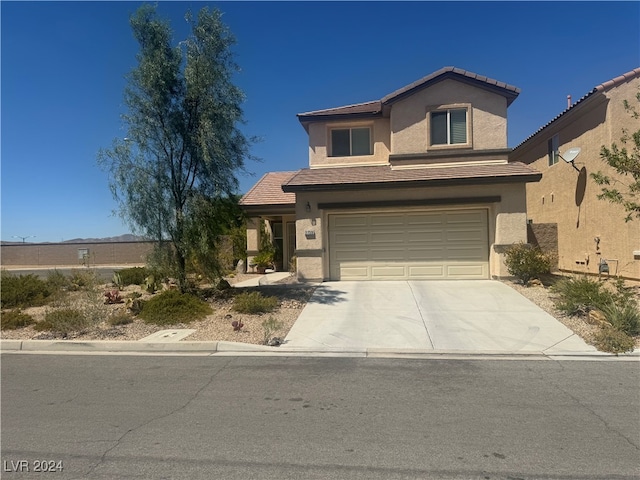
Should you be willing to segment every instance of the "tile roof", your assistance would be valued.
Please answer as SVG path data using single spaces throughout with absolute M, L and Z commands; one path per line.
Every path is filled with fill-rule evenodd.
M 307 169 L 302 169 L 281 186 L 285 192 L 378 188 L 391 187 L 396 188 L 420 185 L 428 186 L 522 182 L 539 181 L 541 177 L 540 173 L 524 164 L 519 162 L 494 164 L 467 164 L 459 166 L 395 169 L 388 165 L 374 166 Z
M 239 203 L 243 206 L 282 205 L 295 205 L 295 193 L 284 193 L 281 185 L 287 182 L 299 172 L 297 171 L 285 171 L 283 172 L 268 172 L 243 196 Z
M 297 115 L 301 122 L 306 121 L 320 120 L 324 117 L 340 115 L 377 115 L 382 113 L 382 106 L 388 105 L 409 95 L 417 90 L 447 78 L 454 78 L 458 80 L 476 85 L 482 88 L 487 88 L 505 96 L 509 105 L 520 94 L 520 88 L 471 72 L 450 66 L 441 69 L 389 94 L 379 100 L 332 108 L 301 113 Z
M 375 114 L 381 112 L 381 102 L 378 100 L 334 108 L 320 110 L 298 114 L 298 117 L 314 116 L 321 116 L 341 114 L 361 114 L 366 113 Z
M 640 66 L 615 78 L 598 85 L 574 103 L 551 120 L 541 127 L 515 147 L 514 150 L 520 147 L 569 112 L 573 110 L 579 105 L 581 105 L 587 100 L 595 94 L 604 92 L 636 77 L 640 77 Z
M 445 78 L 454 78 L 476 84 L 479 86 L 496 90 L 507 98 L 509 106 L 519 94 L 521 90 L 517 87 L 462 69 L 450 66 L 441 69 L 414 82 L 384 97 L 381 101 L 384 104 L 389 104 L 413 92 L 413 91 Z

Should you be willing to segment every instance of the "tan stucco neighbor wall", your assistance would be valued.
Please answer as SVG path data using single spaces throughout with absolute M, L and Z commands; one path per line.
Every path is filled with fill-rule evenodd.
M 558 241 L 558 267 L 562 270 L 597 274 L 600 259 L 606 259 L 610 266 L 610 273 L 640 280 L 640 255 L 634 257 L 633 251 L 640 252 L 640 220 L 624 221 L 625 213 L 622 207 L 599 199 L 600 187 L 590 178 L 590 174 L 600 171 L 624 182 L 624 178 L 618 175 L 600 159 L 600 150 L 603 145 L 619 144 L 625 128 L 631 133 L 640 129 L 640 120 L 632 118 L 623 106 L 624 99 L 637 106 L 635 95 L 639 92 L 640 78 L 635 78 L 618 85 L 608 91 L 596 92 L 567 112 L 541 132 L 512 152 L 509 161 L 520 161 L 526 163 L 543 174 L 540 182 L 527 184 L 527 207 L 528 217 L 534 224 L 557 223 Z M 559 134 L 560 152 L 564 154 L 570 147 L 581 147 L 581 152 L 574 162 L 580 173 L 562 160 L 549 167 L 547 155 L 547 142 L 554 134 Z
M 329 213 L 360 211 L 392 211 L 412 209 L 443 209 L 488 208 L 489 252 L 490 277 L 503 277 L 508 276 L 503 260 L 502 248 L 507 244 L 526 242 L 527 236 L 525 205 L 525 189 L 523 184 L 503 184 L 498 185 L 466 186 L 462 188 L 445 187 L 371 190 L 361 191 L 311 192 L 297 192 L 296 213 L 297 256 L 298 279 L 320 281 L 329 279 L 329 233 L 327 229 Z M 370 201 L 382 202 L 403 200 L 452 199 L 464 197 L 492 197 L 501 196 L 501 203 L 445 204 L 438 206 L 368 207 L 321 210 L 317 207 L 319 203 L 365 202 Z M 307 201 L 311 207 L 310 212 L 306 211 Z
M 406 154 L 442 150 L 442 146 L 433 147 L 428 145 L 428 112 L 439 108 L 471 105 L 471 113 L 468 122 L 472 127 L 470 141 L 474 150 L 507 148 L 507 101 L 505 97 L 452 79 L 446 79 L 394 104 L 391 113 L 391 154 Z
M 153 249 L 154 242 L 106 242 L 102 243 L 55 243 L 2 245 L 0 256 L 2 266 L 62 266 L 85 265 L 89 266 L 106 265 L 137 265 L 144 264 L 147 256 Z M 79 258 L 79 250 L 88 249 L 88 258 L 84 259 Z

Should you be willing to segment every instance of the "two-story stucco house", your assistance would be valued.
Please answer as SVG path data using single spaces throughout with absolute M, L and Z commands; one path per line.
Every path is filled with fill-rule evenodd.
M 640 280 L 640 223 L 638 219 L 625 223 L 626 213 L 622 206 L 598 199 L 602 188 L 591 179 L 591 174 L 600 171 L 610 176 L 624 192 L 630 179 L 618 174 L 600 158 L 601 146 L 610 147 L 614 143 L 631 151 L 633 142 L 621 143 L 621 137 L 640 131 L 640 120 L 624 109 L 625 101 L 639 111 L 637 96 L 640 92 L 640 67 L 596 87 L 516 147 L 510 155 L 510 160 L 530 165 L 543 174 L 541 182 L 527 185 L 527 210 L 534 243 L 538 237 L 543 237 L 540 243 L 557 244 L 559 270 L 596 274 L 605 273 Z M 571 165 L 562 160 L 567 151 L 580 147 L 580 152 Z
M 260 222 L 266 222 L 266 230 L 280 250 L 284 269 L 295 254 L 297 261 L 297 277 L 302 280 L 484 279 L 507 275 L 502 256 L 506 246 L 527 241 L 526 183 L 540 181 L 541 174 L 521 163 L 508 162 L 507 133 L 507 109 L 520 93 L 516 87 L 457 68 L 446 67 L 376 101 L 298 114 L 298 118 L 309 137 L 309 167 L 293 172 L 269 172 L 242 198 L 241 203 L 251 218 L 247 231 L 249 263 L 258 250 Z

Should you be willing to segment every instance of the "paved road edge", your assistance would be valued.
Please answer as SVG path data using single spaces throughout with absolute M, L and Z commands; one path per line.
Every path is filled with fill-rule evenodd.
M 185 341 L 173 342 L 107 341 L 41 340 L 22 340 L 0 339 L 0 353 L 95 353 L 182 354 L 250 356 L 322 356 L 384 358 L 480 358 L 503 359 L 579 359 L 602 360 L 640 360 L 640 351 L 618 356 L 601 352 L 538 352 L 534 351 L 520 352 L 467 351 L 378 348 L 320 349 L 273 347 L 242 343 L 218 341 L 206 342 L 191 342 Z

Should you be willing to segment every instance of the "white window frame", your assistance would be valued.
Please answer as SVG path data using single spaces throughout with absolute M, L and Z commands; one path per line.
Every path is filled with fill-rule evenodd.
M 437 106 L 434 106 L 427 109 L 427 149 L 450 149 L 471 147 L 472 143 L 472 111 L 471 104 L 464 103 L 462 104 L 453 104 Z M 454 110 L 466 110 L 466 143 L 452 143 L 450 138 L 451 132 L 450 112 Z M 442 143 L 434 144 L 432 138 L 432 114 L 446 112 L 447 112 L 447 143 Z
M 365 124 L 363 125 L 333 126 L 329 128 L 328 136 L 329 142 L 329 147 L 330 157 L 342 157 L 365 156 L 369 156 L 373 155 L 373 126 L 370 124 Z M 368 129 L 369 133 L 369 153 L 365 154 L 361 154 L 353 155 L 353 150 L 352 129 Z M 339 130 L 349 130 L 349 147 L 350 153 L 347 155 L 335 155 L 333 152 L 333 132 Z
M 553 166 L 559 162 L 559 151 L 560 143 L 559 134 L 556 134 L 549 138 L 547 143 L 548 145 L 548 166 Z

